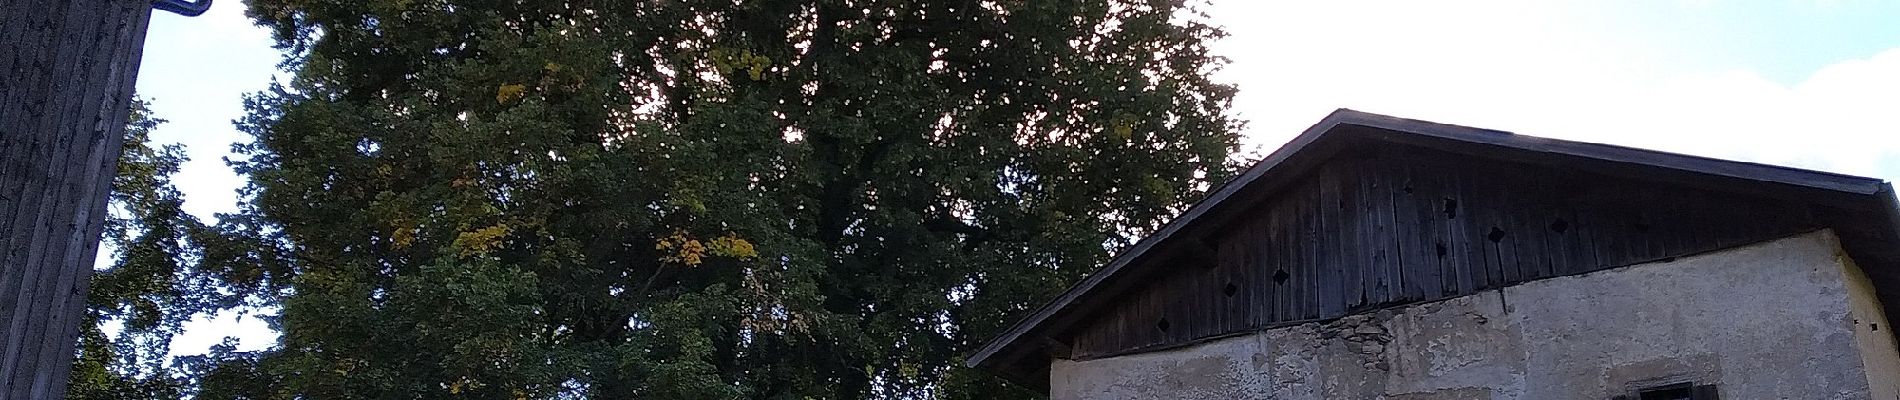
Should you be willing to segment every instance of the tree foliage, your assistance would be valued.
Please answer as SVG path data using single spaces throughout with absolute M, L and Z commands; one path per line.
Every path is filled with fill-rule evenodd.
M 203 357 L 170 357 L 170 341 L 182 332 L 184 323 L 192 318 L 257 304 L 264 299 L 248 295 L 265 282 L 249 275 L 274 262 L 251 251 L 262 248 L 237 226 L 211 226 L 184 212 L 182 195 L 170 180 L 186 159 L 180 145 L 153 146 L 149 135 L 164 120 L 153 117 L 145 100 L 134 100 L 110 195 L 102 248 L 110 252 L 107 268 L 95 272 L 89 282 L 87 315 L 92 323 L 82 326 L 66 397 L 73 399 L 175 399 L 190 393 L 195 386 L 189 371 L 210 366 Z M 248 281 L 251 285 L 235 286 L 231 283 Z
M 1113 250 L 1150 231 L 1230 174 L 1238 124 L 1223 112 L 1234 90 L 1207 78 L 1222 63 L 1204 46 L 1222 35 L 1177 1 L 742 1 L 249 0 L 251 16 L 275 31 L 293 78 L 246 100 L 250 113 L 238 125 L 253 137 L 232 164 L 251 181 L 243 208 L 222 231 L 246 234 L 257 266 L 231 278 L 281 306 L 279 347 L 261 353 L 218 352 L 195 377 L 200 398 L 705 398 L 1026 397 L 1032 393 L 960 365 L 963 355 L 1106 260 Z

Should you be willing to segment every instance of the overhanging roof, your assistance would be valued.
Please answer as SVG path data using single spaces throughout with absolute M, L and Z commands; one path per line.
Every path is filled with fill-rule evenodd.
M 1360 144 L 1374 143 L 1426 147 L 1472 157 L 1582 169 L 1626 179 L 1658 182 L 1793 200 L 1834 210 L 1826 219 L 1841 237 L 1848 253 L 1865 266 L 1884 304 L 1900 304 L 1900 228 L 1900 206 L 1889 183 L 1877 179 L 1755 163 L 1732 161 L 1609 145 L 1524 136 L 1507 132 L 1420 121 L 1341 109 L 1317 123 L 1151 235 L 1122 252 L 1108 264 L 1007 330 L 966 359 L 966 366 L 987 368 L 1020 382 L 1041 382 L 1043 377 L 1023 376 L 1044 366 L 1061 351 L 1047 347 L 1062 345 L 1051 338 L 1112 298 L 1104 295 L 1135 284 L 1146 274 L 1165 273 L 1152 259 L 1201 249 L 1197 230 L 1221 221 L 1338 149 Z M 1023 363 L 1041 363 L 1040 367 L 1021 368 Z

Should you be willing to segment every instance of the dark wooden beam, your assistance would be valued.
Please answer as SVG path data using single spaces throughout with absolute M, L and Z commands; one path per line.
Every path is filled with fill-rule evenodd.
M 1207 238 L 1198 238 L 1185 244 L 1178 252 L 1188 263 L 1199 268 L 1214 268 L 1219 265 L 1218 252 L 1217 247 L 1210 243 Z
M 129 113 L 129 105 L 151 9 L 146 0 L 0 0 L 0 95 L 0 229 L 0 399 L 62 399 L 85 306 L 85 293 L 105 216 L 106 204 Z
M 1046 336 L 1040 336 L 1039 340 L 1046 354 L 1053 358 L 1068 359 L 1073 357 L 1072 351 L 1073 347 L 1071 344 Z
M 1075 304 L 1079 298 L 1119 275 L 1123 269 L 1139 263 L 1149 251 L 1178 233 L 1195 221 L 1208 214 L 1232 197 L 1251 197 L 1262 190 L 1251 185 L 1299 152 L 1352 115 L 1335 112 L 1259 162 L 1171 221 L 1159 230 L 1118 255 L 1100 270 L 1074 285 L 1053 301 L 1046 304 L 974 353 L 966 361 L 966 366 L 973 367 L 989 365 L 992 357 L 1016 344 L 1019 338 Z

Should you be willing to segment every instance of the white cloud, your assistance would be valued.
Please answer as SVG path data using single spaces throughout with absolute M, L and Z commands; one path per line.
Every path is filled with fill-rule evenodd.
M 221 2 L 199 17 L 184 17 L 162 12 L 154 13 L 137 82 L 139 95 L 151 100 L 155 116 L 170 121 L 158 127 L 152 137 L 157 144 L 182 143 L 190 159 L 173 179 L 185 196 L 184 210 L 209 222 L 215 213 L 236 211 L 237 191 L 244 181 L 221 160 L 230 153 L 230 144 L 245 139 L 230 122 L 243 116 L 242 95 L 265 89 L 276 72 L 274 65 L 280 59 L 266 30 L 253 26 L 243 14 L 243 3 Z M 201 316 L 185 323 L 183 335 L 175 337 L 170 348 L 172 356 L 202 354 L 228 336 L 240 339 L 239 351 L 260 350 L 275 343 L 278 334 L 259 318 L 238 318 L 238 313 L 227 311 L 211 316 Z M 252 310 L 261 314 L 273 314 L 275 309 Z M 106 259 L 111 253 L 101 253 L 100 259 Z
M 280 335 L 259 315 L 276 315 L 281 311 L 274 307 L 263 309 L 249 310 L 250 314 L 248 318 L 238 311 L 223 311 L 214 315 L 198 316 L 184 323 L 182 327 L 184 334 L 175 336 L 168 349 L 169 355 L 174 357 L 207 354 L 213 346 L 220 344 L 228 337 L 237 339 L 236 351 L 251 352 L 264 350 L 275 347 Z
M 185 211 L 210 221 L 214 213 L 235 211 L 236 191 L 244 183 L 221 159 L 229 153 L 230 144 L 245 139 L 230 122 L 243 116 L 242 98 L 244 94 L 265 89 L 277 72 L 274 65 L 281 59 L 267 30 L 254 26 L 244 15 L 244 6 L 235 2 L 220 3 L 199 17 L 185 17 L 163 12 L 154 13 L 137 82 L 138 95 L 151 100 L 155 116 L 170 121 L 158 127 L 153 136 L 154 142 L 183 144 L 190 159 L 176 176 L 176 184 L 186 195 Z
M 1514 131 L 1520 133 L 1870 175 L 1881 159 L 1900 151 L 1900 47 L 1864 59 L 1839 61 L 1792 85 L 1773 82 L 1750 69 L 1696 70 L 1659 47 L 1628 39 L 1630 31 L 1611 20 L 1591 19 L 1591 10 L 1568 9 L 1527 2 L 1227 2 L 1214 7 L 1215 21 L 1227 25 L 1234 36 L 1216 48 L 1235 61 L 1220 77 L 1238 84 L 1242 91 L 1235 108 L 1250 124 L 1247 143 L 1269 151 L 1337 107 L 1433 121 Z

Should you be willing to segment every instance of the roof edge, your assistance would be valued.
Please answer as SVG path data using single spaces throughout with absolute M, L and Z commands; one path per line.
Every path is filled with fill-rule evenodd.
M 964 363 L 966 367 L 977 367 L 989 361 L 998 352 L 1015 344 L 1021 336 L 1063 310 L 1091 289 L 1112 277 L 1166 239 L 1177 233 L 1225 200 L 1265 175 L 1268 171 L 1339 125 L 1377 115 L 1342 108 L 1336 110 L 1267 156 L 1172 220 L 1155 233 L 1144 238 L 1114 258 L 1105 266 L 1064 291 L 1061 295 L 1040 307 L 1036 312 L 1014 324 L 1000 336 L 993 339 L 970 356 Z
M 1732 160 L 1599 143 L 1575 141 L 1516 134 L 1511 132 L 1403 118 L 1344 109 L 1339 109 L 1335 114 L 1348 114 L 1346 124 L 1357 125 L 1462 142 L 1611 162 L 1638 164 L 1745 180 L 1775 183 L 1863 195 L 1880 194 L 1887 185 L 1882 179 L 1776 165 Z
M 1640 165 L 1749 181 L 1852 194 L 1893 197 L 1891 185 L 1880 179 L 1756 163 L 1737 161 L 1604 144 L 1572 141 L 1514 134 L 1510 132 L 1395 117 L 1342 108 L 1336 110 L 1208 195 L 1158 230 L 1120 253 L 1108 263 L 1013 325 L 970 355 L 963 364 L 968 367 L 986 366 L 1008 357 L 997 357 L 1001 352 L 1022 346 L 1022 338 L 1072 308 L 1095 288 L 1119 275 L 1191 225 L 1232 197 L 1261 180 L 1271 171 L 1342 125 L 1354 125 L 1457 142 L 1621 164 Z M 1900 215 L 1896 215 L 1896 226 L 1900 226 Z M 1900 203 L 1889 202 L 1900 209 Z

